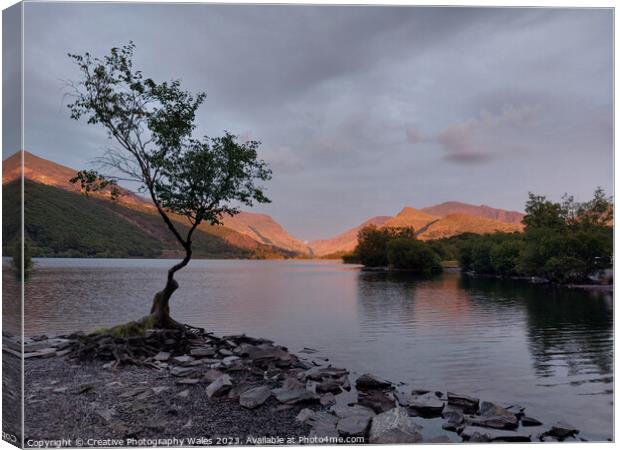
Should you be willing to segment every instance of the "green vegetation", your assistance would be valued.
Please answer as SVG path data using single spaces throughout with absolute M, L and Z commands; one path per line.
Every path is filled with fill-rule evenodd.
M 358 262 L 367 267 L 389 267 L 401 270 L 405 270 L 424 275 L 430 275 L 442 271 L 441 259 L 435 251 L 426 242 L 418 241 L 415 237 L 414 230 L 410 228 L 377 228 L 373 224 L 360 230 L 358 234 L 358 245 L 353 253 L 343 258 L 345 262 Z
M 25 232 L 31 255 L 35 257 L 113 257 L 124 258 L 137 257 L 148 258 L 178 255 L 178 245 L 158 216 L 152 213 L 128 208 L 100 198 L 89 197 L 25 179 Z M 195 256 L 205 258 L 211 257 L 224 258 L 282 258 L 290 255 L 279 253 L 269 246 L 258 246 L 252 250 L 236 246 L 226 240 L 235 231 L 219 226 L 203 225 L 194 235 L 193 240 Z M 20 233 L 20 214 L 8 213 L 6 209 L 3 222 L 3 250 L 5 255 L 14 256 L 14 249 Z M 3 186 L 3 203 L 9 207 L 14 203 L 17 212 L 20 195 L 19 180 Z M 190 227 L 183 225 L 178 225 L 184 230 Z
M 481 235 L 470 233 L 424 242 L 415 239 L 413 230 L 409 228 L 379 228 L 372 226 L 362 229 L 358 236 L 358 245 L 353 253 L 343 256 L 344 262 L 362 264 L 368 267 L 390 267 L 428 274 L 441 271 L 441 266 L 448 267 L 456 260 L 461 270 L 480 274 L 507 277 L 541 277 L 557 283 L 576 283 L 589 282 L 589 277 L 611 267 L 613 255 L 613 200 L 600 188 L 595 191 L 593 199 L 584 203 L 575 202 L 573 198 L 565 195 L 561 203 L 549 201 L 545 197 L 530 194 L 525 208 L 524 231 L 511 233 L 500 232 Z
M 430 275 L 442 272 L 441 261 L 439 257 L 426 243 L 413 238 L 405 238 L 401 237 L 389 240 L 387 247 L 387 257 L 389 265 L 397 269 L 407 270 L 425 275 Z
M 575 202 L 572 197 L 565 196 L 562 203 L 554 203 L 541 196 L 530 194 L 526 207 L 526 215 L 524 219 L 525 229 L 523 233 L 498 233 L 489 235 L 460 237 L 454 240 L 459 248 L 459 263 L 462 270 L 504 276 L 533 276 L 542 277 L 558 283 L 587 282 L 589 276 L 612 266 L 613 246 L 613 205 L 611 197 L 607 197 L 602 189 L 597 189 L 592 200 L 582 203 Z
M 100 328 L 95 330 L 93 334 L 101 334 L 105 335 L 108 334 L 118 338 L 123 338 L 143 336 L 147 330 L 154 328 L 155 324 L 155 318 L 152 316 L 146 316 L 142 321 L 132 321 L 127 323 L 114 326 L 110 328 Z
M 23 246 L 23 262 L 22 260 L 22 249 L 21 240 L 16 240 L 13 250 L 13 256 L 11 264 L 14 270 L 16 276 L 20 279 L 22 279 L 22 272 L 23 274 L 23 278 L 27 278 L 31 272 L 34 266 L 32 259 L 29 242 L 25 241 Z M 24 266 L 22 268 L 22 261 Z

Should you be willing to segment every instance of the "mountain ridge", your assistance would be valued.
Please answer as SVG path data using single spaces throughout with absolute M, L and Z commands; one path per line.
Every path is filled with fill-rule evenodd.
M 468 232 L 481 234 L 496 232 L 510 232 L 521 231 L 523 227 L 520 219 L 518 223 L 508 222 L 514 221 L 516 217 L 524 217 L 521 213 L 493 208 L 484 205 L 478 206 L 457 202 L 446 202 L 439 205 L 418 209 L 406 205 L 395 216 L 389 217 L 377 227 L 412 227 L 416 233 L 417 238 L 423 240 L 438 239 Z M 341 237 L 344 233 L 333 238 L 310 242 L 309 245 L 316 256 L 323 257 L 330 255 L 338 255 L 352 251 L 357 243 L 357 233 L 343 244 Z M 346 233 L 357 231 L 367 225 L 367 221 L 357 227 L 350 229 Z M 489 217 L 500 217 L 507 221 L 500 220 Z M 467 210 L 470 214 L 455 211 Z M 428 211 L 434 212 L 439 214 L 432 214 Z
M 417 209 L 407 205 L 393 216 L 374 216 L 355 227 L 346 230 L 330 238 L 313 240 L 307 243 L 294 237 L 281 225 L 270 216 L 266 214 L 244 211 L 233 217 L 224 216 L 223 225 L 219 228 L 204 224 L 200 227 L 205 234 L 214 233 L 221 228 L 224 239 L 231 245 L 250 251 L 272 248 L 276 251 L 284 251 L 283 255 L 303 257 L 334 255 L 352 251 L 357 244 L 357 234 L 360 229 L 369 225 L 381 227 L 413 227 L 419 239 L 425 240 L 451 236 L 465 232 L 484 233 L 499 231 L 520 231 L 523 226 L 521 222 L 524 214 L 517 211 L 511 211 L 484 205 L 474 205 L 456 201 L 449 201 Z M 69 179 L 75 175 L 77 170 L 24 151 L 24 177 L 34 182 L 75 193 L 80 193 L 79 186 L 70 183 Z M 121 187 L 118 203 L 131 209 L 151 214 L 157 214 L 154 206 L 149 200 Z M 21 171 L 21 152 L 17 152 L 3 161 L 3 186 L 19 178 Z M 173 215 L 174 222 L 184 223 L 185 218 Z M 90 194 L 100 200 L 106 197 L 105 193 Z M 131 221 L 130 215 L 125 215 L 126 220 Z M 158 237 L 163 238 L 159 232 Z
M 226 215 L 223 219 L 223 226 L 262 245 L 271 246 L 295 254 L 309 254 L 310 250 L 302 241 L 291 236 L 283 227 L 267 214 L 242 211 L 241 213 L 232 217 Z M 55 162 L 40 157 L 24 150 L 24 177 L 32 181 L 76 193 L 80 192 L 79 186 L 69 182 L 69 179 L 75 176 L 76 170 Z M 120 193 L 117 202 L 130 208 L 157 214 L 153 204 L 149 200 L 119 186 Z M 21 152 L 17 152 L 3 161 L 3 186 L 20 177 L 21 169 Z M 239 245 L 244 248 L 255 247 L 249 241 L 229 233 L 227 238 L 234 245 Z M 92 193 L 91 197 L 104 198 L 107 194 Z M 185 220 L 180 216 L 174 216 L 177 222 Z M 200 227 L 206 228 L 206 224 Z
M 371 225 L 381 226 L 391 218 L 390 216 L 375 216 L 359 225 L 343 232 L 329 239 L 314 240 L 308 243 L 308 245 L 315 256 L 324 256 L 331 253 L 342 252 L 349 252 L 353 250 L 357 244 L 357 234 L 360 229 L 366 226 Z
M 474 205 L 456 201 L 448 201 L 439 204 L 423 208 L 420 210 L 430 214 L 444 217 L 452 214 L 456 214 L 460 213 L 472 216 L 481 217 L 485 217 L 503 222 L 515 224 L 521 224 L 524 214 L 520 212 L 491 207 L 487 205 Z

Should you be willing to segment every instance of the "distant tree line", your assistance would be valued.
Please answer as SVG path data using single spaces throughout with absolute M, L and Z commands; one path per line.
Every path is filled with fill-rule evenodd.
M 390 267 L 401 270 L 405 270 L 424 275 L 430 275 L 442 272 L 441 259 L 428 243 L 416 239 L 413 228 L 378 228 L 371 224 L 358 232 L 358 244 L 353 253 L 343 258 L 345 262 L 358 262 L 367 267 Z
M 590 201 L 576 202 L 572 196 L 564 196 L 561 202 L 552 202 L 544 197 L 530 193 L 525 208 L 524 229 L 522 233 L 497 233 L 480 235 L 467 233 L 447 238 L 423 242 L 416 240 L 413 228 L 402 229 L 367 227 L 359 231 L 357 247 L 354 252 L 344 258 L 345 262 L 357 262 L 369 267 L 384 266 L 410 270 L 423 274 L 441 272 L 441 261 L 457 261 L 462 270 L 481 274 L 511 277 L 515 276 L 540 277 L 559 283 L 580 282 L 588 281 L 588 277 L 613 266 L 613 199 L 598 187 Z

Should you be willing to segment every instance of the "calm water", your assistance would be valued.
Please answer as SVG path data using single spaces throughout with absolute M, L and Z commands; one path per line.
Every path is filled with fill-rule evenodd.
M 585 438 L 601 440 L 612 437 L 613 383 L 613 310 L 612 295 L 538 286 L 520 282 L 463 278 L 451 272 L 433 280 L 418 280 L 401 275 L 361 272 L 359 267 L 324 261 L 199 261 L 194 261 L 177 276 L 181 286 L 170 304 L 175 318 L 222 334 L 241 333 L 270 338 L 295 351 L 305 346 L 316 348 L 333 362 L 360 373 L 369 371 L 391 380 L 404 382 L 413 387 L 460 391 L 498 402 L 517 402 L 527 407 L 529 413 L 545 422 L 564 419 L 578 426 Z M 26 285 L 25 334 L 64 334 L 79 329 L 87 331 L 141 317 L 148 311 L 153 293 L 161 287 L 170 260 L 116 260 L 50 259 L 37 261 L 37 268 Z

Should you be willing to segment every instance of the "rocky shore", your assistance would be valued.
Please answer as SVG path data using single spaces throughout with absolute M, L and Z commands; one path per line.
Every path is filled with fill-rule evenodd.
M 575 427 L 566 423 L 543 424 L 517 404 L 501 405 L 461 393 L 429 391 L 421 388 L 410 389 L 367 373 L 354 378 L 347 368 L 332 367 L 327 360 L 314 357 L 315 350 L 306 347 L 295 354 L 269 340 L 240 335 L 220 337 L 201 332 L 182 337 L 176 332 L 150 330 L 141 338 L 122 338 L 104 334 L 86 336 L 79 334 L 54 338 L 39 336 L 25 341 L 25 444 L 32 446 L 43 440 L 65 440 L 63 446 L 96 446 L 139 445 L 147 440 L 152 444 L 171 445 L 342 443 L 368 443 L 375 444 L 441 442 L 515 442 L 581 440 Z M 2 347 L 10 353 L 20 344 L 6 335 Z

